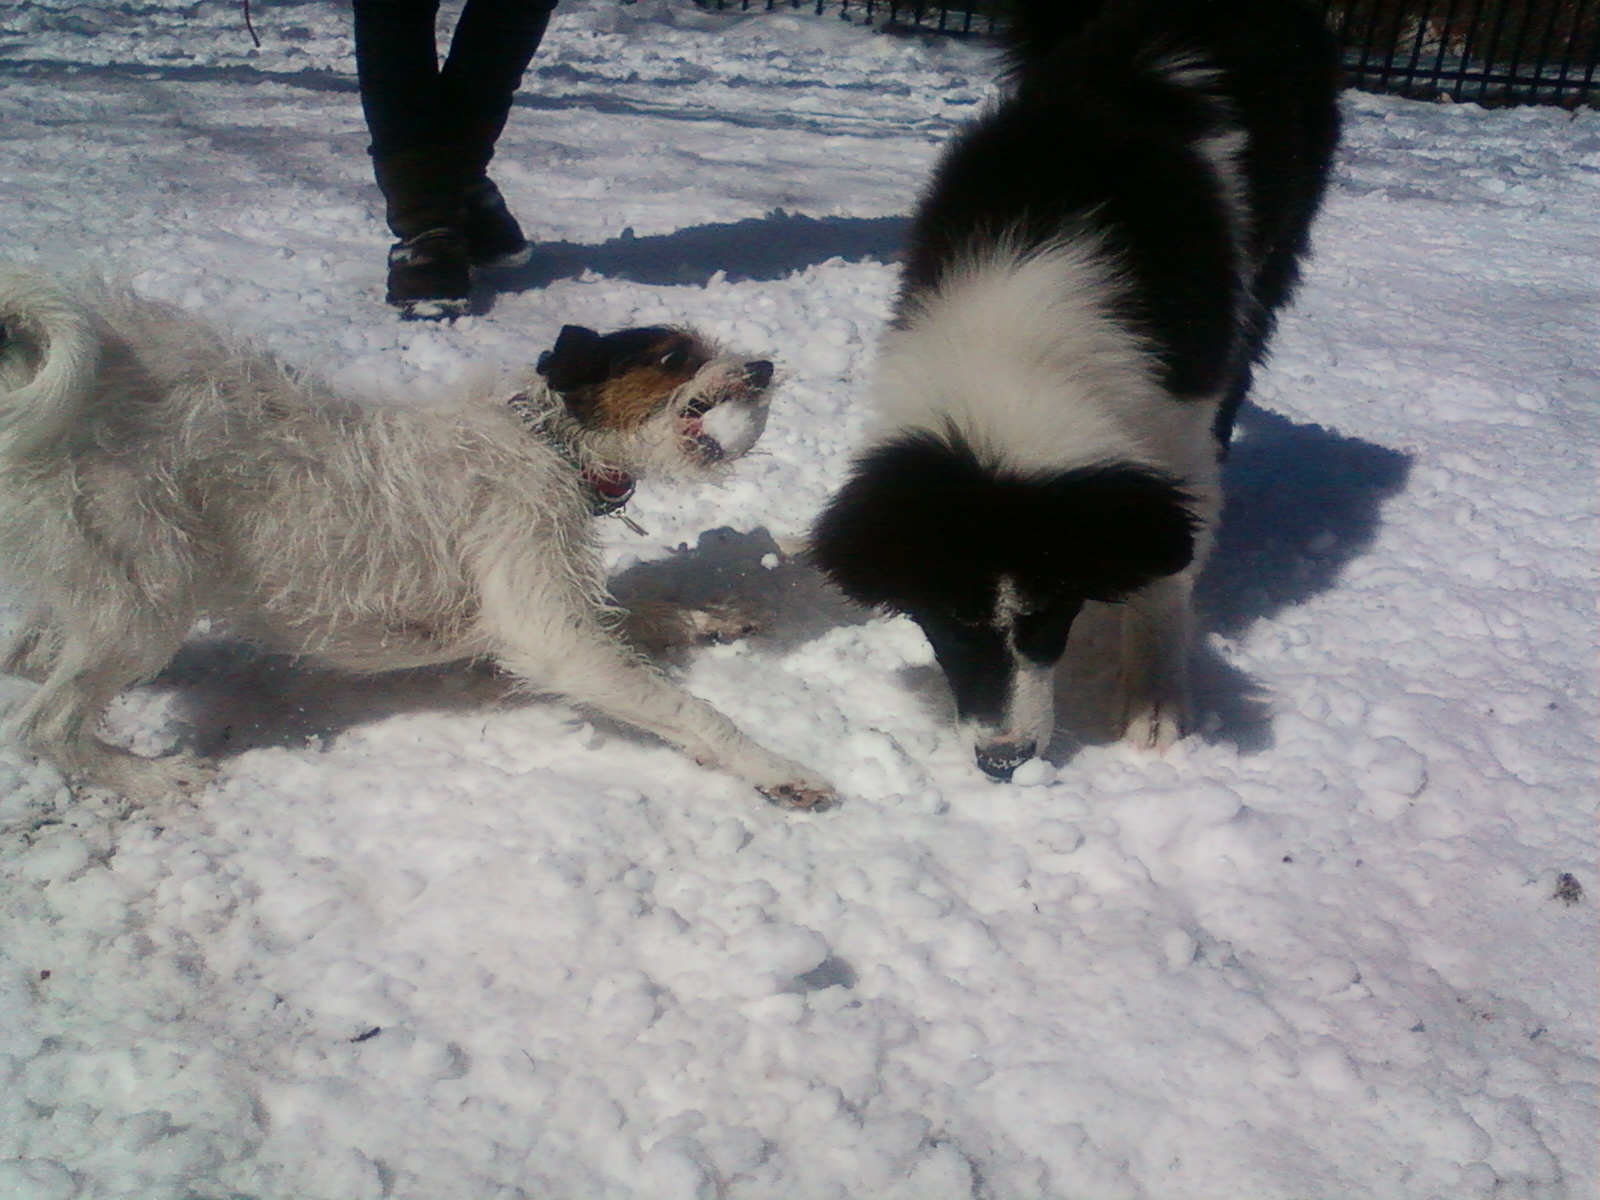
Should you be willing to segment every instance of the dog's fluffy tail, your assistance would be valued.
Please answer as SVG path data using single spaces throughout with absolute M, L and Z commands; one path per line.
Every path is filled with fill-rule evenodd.
M 33 272 L 7 264 L 0 264 L 0 460 L 12 466 L 27 459 L 71 428 L 89 393 L 99 366 L 99 339 L 89 317 L 65 290 Z

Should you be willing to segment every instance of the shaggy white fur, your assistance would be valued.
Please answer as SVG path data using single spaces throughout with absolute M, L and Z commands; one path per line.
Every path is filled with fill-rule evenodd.
M 1000 242 L 991 254 L 968 258 L 949 269 L 936 289 L 920 297 L 884 339 L 875 389 L 881 431 L 889 435 L 919 428 L 940 435 L 952 424 L 981 457 L 1025 471 L 1050 471 L 1120 458 L 1158 457 L 1158 447 L 1145 445 L 1152 416 L 1174 406 L 1157 381 L 1154 360 L 1111 311 L 1118 295 L 1115 274 L 1094 238 L 1083 235 L 1028 254 Z
M 145 760 L 101 743 L 94 732 L 104 706 L 122 690 L 159 672 L 200 617 L 222 620 L 266 647 L 369 673 L 490 656 L 533 690 L 554 692 L 662 737 L 702 761 L 745 777 L 780 804 L 826 807 L 832 792 L 810 772 L 756 745 L 713 708 L 673 685 L 621 642 L 592 539 L 589 497 L 580 469 L 486 389 L 439 409 L 357 402 L 222 336 L 175 308 L 102 287 L 72 292 L 17 268 L 0 269 L 0 547 L 30 584 L 32 613 L 5 666 L 43 681 L 15 720 L 18 737 L 73 778 L 143 799 L 204 782 L 210 768 L 185 756 Z M 634 475 L 652 469 L 701 476 L 715 471 L 683 436 L 685 406 L 708 395 L 742 406 L 744 436 L 765 416 L 766 388 L 739 388 L 743 361 L 719 354 L 636 430 L 599 436 L 576 420 L 532 373 L 517 386 L 544 407 L 552 434 L 582 457 Z

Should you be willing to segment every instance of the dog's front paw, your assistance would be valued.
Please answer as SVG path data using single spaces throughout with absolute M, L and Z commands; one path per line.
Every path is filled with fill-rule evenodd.
M 200 791 L 214 779 L 217 767 L 209 761 L 184 754 L 177 754 L 157 759 L 147 759 L 121 752 L 81 778 L 81 783 L 105 788 L 136 804 L 144 804 Z
M 715 603 L 684 611 L 681 615 L 691 642 L 699 644 L 724 644 L 739 641 L 759 631 L 762 623 L 750 611 L 732 603 Z
M 201 790 L 213 783 L 217 773 L 217 767 L 213 762 L 187 755 L 175 755 L 165 759 L 155 760 L 163 769 L 162 773 L 169 782 L 170 789 L 175 793 L 185 794 Z
M 757 631 L 761 624 L 748 609 L 732 603 L 713 603 L 691 608 L 673 601 L 650 600 L 635 602 L 629 606 L 622 625 L 623 636 L 632 645 L 652 655 L 691 646 L 735 642 Z
M 806 812 L 824 812 L 836 807 L 840 803 L 838 794 L 830 787 L 824 784 L 809 782 L 794 782 L 762 787 L 758 789 L 772 804 L 789 811 Z

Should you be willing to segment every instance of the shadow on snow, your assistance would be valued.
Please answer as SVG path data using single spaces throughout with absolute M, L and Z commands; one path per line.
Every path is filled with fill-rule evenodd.
M 1369 547 L 1381 523 L 1381 505 L 1405 487 L 1410 460 L 1402 453 L 1247 405 L 1225 474 L 1228 507 L 1215 552 L 1198 591 L 1204 632 L 1238 639 L 1253 624 L 1337 586 L 1341 570 Z M 257 655 L 238 645 L 212 642 L 189 645 L 157 682 L 187 690 L 189 738 L 201 753 L 228 755 L 263 746 L 301 745 L 383 717 L 423 709 L 462 712 L 521 702 L 507 680 L 485 663 L 357 678 L 312 668 L 282 657 Z M 732 604 L 760 624 L 752 640 L 758 651 L 779 654 L 841 626 L 863 623 L 874 615 L 845 601 L 801 558 L 786 557 L 766 529 L 745 533 L 719 528 L 661 559 L 635 565 L 614 579 L 612 589 L 621 603 Z M 1203 737 L 1254 753 L 1272 746 L 1270 706 L 1260 686 L 1203 639 L 1193 664 L 1197 711 Z M 1063 762 L 1084 746 L 1110 740 L 1094 719 L 1108 681 L 1073 672 L 1071 657 L 1057 684 L 1062 726 L 1048 756 Z M 936 667 L 901 671 L 902 681 L 935 719 L 947 723 L 955 716 L 947 688 Z M 681 665 L 685 651 L 668 657 Z
M 1382 503 L 1403 489 L 1410 469 L 1407 455 L 1246 404 L 1225 471 L 1226 512 L 1214 554 L 1198 591 L 1205 632 L 1232 640 L 1260 621 L 1336 586 L 1343 567 L 1366 550 L 1380 526 Z M 225 644 L 204 643 L 188 646 L 157 682 L 190 691 L 191 738 L 200 752 L 227 754 L 268 745 L 301 745 L 365 721 L 424 708 L 462 711 L 512 700 L 510 685 L 488 666 L 442 668 L 363 678 L 336 675 Z M 729 280 L 774 280 L 831 258 L 893 260 L 906 226 L 903 218 L 811 218 L 777 212 L 763 218 L 695 227 L 657 237 L 622 237 L 597 245 L 543 244 L 527 266 L 497 273 L 477 299 L 490 304 L 494 293 L 533 289 L 589 271 L 655 285 L 702 285 L 719 273 Z M 702 534 L 697 545 L 631 568 L 613 581 L 619 601 L 731 602 L 760 621 L 756 645 L 781 651 L 872 615 L 837 596 L 806 563 L 783 555 L 767 530 L 739 533 L 724 528 Z M 1272 745 L 1270 708 L 1259 686 L 1206 641 L 1199 647 L 1193 673 L 1202 735 L 1252 753 Z M 1104 738 L 1086 718 L 1096 681 L 1072 673 L 1070 661 L 1057 686 L 1063 727 L 1049 753 L 1057 762 Z M 903 683 L 942 721 L 954 716 L 948 691 L 937 669 L 917 668 L 902 672 Z M 780 560 L 775 570 L 760 565 L 771 554 Z
M 730 282 L 778 280 L 831 259 L 891 261 L 898 255 L 908 225 L 904 217 L 861 218 L 839 217 L 814 218 L 777 210 L 761 218 L 689 227 L 666 235 L 637 237 L 628 229 L 619 237 L 594 246 L 563 242 L 537 244 L 528 265 L 483 274 L 473 296 L 475 310 L 487 310 L 496 294 L 540 289 L 559 279 L 574 278 L 590 271 L 607 277 L 654 285 L 707 285 L 718 274 Z

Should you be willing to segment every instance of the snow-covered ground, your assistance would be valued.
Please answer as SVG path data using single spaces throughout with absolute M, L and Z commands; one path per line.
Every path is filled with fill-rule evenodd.
M 790 554 L 862 428 L 861 395 L 895 273 L 882 263 L 940 140 L 982 100 L 992 68 L 976 46 L 880 36 L 829 18 L 712 16 L 669 3 L 565 2 L 503 143 L 496 173 L 543 252 L 454 327 L 401 326 L 381 305 L 382 230 L 351 78 L 346 9 L 332 0 L 253 4 L 264 47 L 253 52 L 233 3 L 0 2 L 0 255 L 62 268 L 102 264 L 354 386 L 423 394 L 478 366 L 528 362 L 563 324 L 688 320 L 780 361 L 787 376 L 764 447 L 725 487 L 647 487 L 631 508 L 647 535 L 605 522 L 621 592 L 740 598 L 766 614 L 764 633 L 677 664 L 689 684 L 776 748 L 816 765 L 850 797 L 835 813 L 795 818 L 660 746 L 551 704 L 510 704 L 483 671 L 359 683 L 198 649 L 167 686 L 139 690 L 113 713 L 113 732 L 149 753 L 185 740 L 229 753 L 219 783 L 196 800 L 130 812 L 66 794 L 53 772 L 0 747 L 0 1196 L 8 1200 L 756 1200 L 1589 1200 L 1597 1194 L 1594 476 L 1600 331 L 1600 113 L 1454 107 L 1350 95 L 1346 146 L 1303 296 L 1287 318 L 1231 462 L 1229 525 L 1207 590 L 1206 733 L 1159 760 L 1064 735 L 1053 757 L 1003 787 L 979 779 L 948 723 L 948 700 L 916 628 L 845 608 Z

